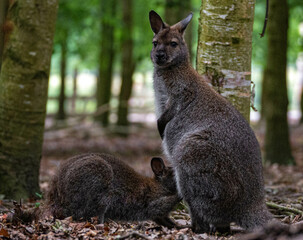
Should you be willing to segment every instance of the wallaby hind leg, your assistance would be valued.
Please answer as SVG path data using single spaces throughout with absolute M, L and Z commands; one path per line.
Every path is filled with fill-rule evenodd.
M 195 216 L 191 216 L 192 220 L 192 231 L 196 233 L 208 233 L 210 232 L 210 228 L 209 223 L 204 222 L 202 219 L 194 217 Z
M 192 231 L 196 233 L 209 233 L 210 231 L 210 227 L 209 223 L 205 222 L 201 216 L 200 218 L 200 213 L 196 212 L 191 210 L 190 212 L 191 222 Z M 190 207 L 190 202 L 189 205 Z

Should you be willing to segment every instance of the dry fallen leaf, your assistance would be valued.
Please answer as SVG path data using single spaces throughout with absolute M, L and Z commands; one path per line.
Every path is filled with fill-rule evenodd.
M 2 227 L 1 226 L 0 233 L 0 238 L 2 236 L 3 237 L 10 238 L 10 236 L 7 230 Z

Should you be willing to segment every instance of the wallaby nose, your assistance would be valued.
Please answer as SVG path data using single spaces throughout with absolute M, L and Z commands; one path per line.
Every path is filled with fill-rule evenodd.
M 165 57 L 165 53 L 163 52 L 158 52 L 156 55 L 157 58 L 159 59 L 163 59 Z

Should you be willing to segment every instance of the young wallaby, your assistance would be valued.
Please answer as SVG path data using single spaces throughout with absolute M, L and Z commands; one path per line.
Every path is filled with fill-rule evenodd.
M 156 12 L 150 11 L 149 17 L 152 30 L 154 34 L 151 58 L 154 65 L 154 83 L 156 112 L 160 134 L 163 138 L 163 149 L 174 169 L 179 193 L 188 204 L 192 221 L 192 227 L 195 232 L 228 231 L 231 222 L 235 222 L 245 229 L 251 229 L 264 224 L 272 218 L 264 203 L 264 187 L 260 149 L 254 133 L 247 122 L 242 116 L 232 105 L 209 86 L 203 77 L 198 74 L 190 65 L 188 50 L 183 36 L 186 28 L 192 18 L 192 14 L 174 25 L 170 26 L 162 21 L 161 17 Z
M 157 223 L 171 228 L 175 226 L 174 222 L 168 217 L 169 213 L 177 203 L 181 200 L 178 196 L 172 168 L 165 166 L 162 159 L 156 157 L 151 159 L 151 167 L 154 173 L 154 178 L 145 177 L 139 174 L 126 164 L 120 160 L 108 154 L 104 154 L 91 153 L 76 156 L 68 160 L 61 165 L 51 184 L 51 188 L 48 195 L 48 204 L 50 211 L 55 218 L 62 218 L 70 216 L 77 220 L 81 218 L 88 219 L 97 215 L 101 224 L 107 219 L 127 221 L 134 221 L 153 220 Z

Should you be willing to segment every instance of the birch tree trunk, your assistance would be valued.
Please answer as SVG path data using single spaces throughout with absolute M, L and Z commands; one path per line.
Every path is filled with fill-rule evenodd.
M 15 0 L 9 10 L 9 16 L 14 25 L 14 29 L 4 50 L 4 55 L 0 80 L 0 193 L 5 195 L 6 198 L 13 198 L 15 199 L 33 197 L 39 190 L 38 179 L 43 137 L 44 123 L 46 111 L 46 107 L 50 62 L 52 51 L 52 46 L 58 2 L 57 0 L 42 0 L 38 1 L 32 0 Z
M 288 7 L 287 0 L 269 0 L 269 19 L 267 31 L 268 41 L 268 48 L 266 73 L 263 86 L 266 96 L 264 99 L 263 104 L 266 125 L 265 138 L 265 161 L 272 163 L 286 164 L 290 164 L 294 163 L 290 147 L 288 125 L 287 118 L 288 102 L 286 76 L 287 60 L 287 43 L 288 21 Z
M 230 101 L 242 114 L 249 122 L 250 110 L 251 86 L 251 62 L 252 40 L 254 10 L 255 0 L 224 1 L 210 0 L 203 0 L 201 6 L 199 24 L 199 34 L 197 56 L 197 71 L 201 74 L 209 75 L 210 83 L 219 93 Z

